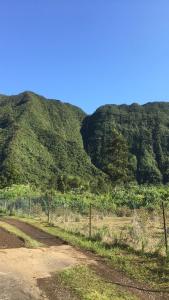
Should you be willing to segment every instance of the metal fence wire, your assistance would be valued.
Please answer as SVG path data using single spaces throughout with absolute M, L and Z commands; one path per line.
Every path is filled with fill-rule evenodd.
M 84 204 L 82 200 L 80 203 L 75 202 L 67 203 L 58 201 L 54 203 L 49 199 L 40 197 L 38 198 L 28 198 L 18 199 L 12 202 L 6 199 L 0 199 L 0 210 L 2 215 L 5 213 L 12 215 L 18 215 L 21 217 L 29 217 L 43 221 L 51 224 L 69 232 L 89 238 L 95 241 L 99 241 L 105 244 L 123 247 L 129 246 L 135 250 L 146 252 L 154 252 L 164 254 L 168 249 L 169 217 L 169 210 L 163 202 L 161 206 L 150 211 L 144 208 L 135 209 L 137 208 L 130 209 L 127 207 L 120 207 L 114 211 L 114 209 L 99 208 L 93 203 Z

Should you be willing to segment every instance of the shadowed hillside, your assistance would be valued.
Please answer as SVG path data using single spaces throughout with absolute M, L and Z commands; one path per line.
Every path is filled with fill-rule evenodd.
M 111 153 L 106 155 L 104 154 L 111 152 L 107 150 L 110 146 L 114 133 L 121 135 L 128 148 L 128 152 L 127 157 L 128 163 L 127 167 L 129 176 L 136 178 L 139 183 L 154 183 L 163 182 L 165 183 L 169 181 L 169 103 L 158 102 L 156 103 L 148 103 L 142 106 L 137 104 L 127 105 L 106 105 L 97 109 L 94 114 L 85 118 L 82 130 L 84 141 L 84 145 L 87 152 L 90 156 L 93 163 L 99 168 L 107 173 L 107 165 L 112 163 L 112 153 L 114 153 L 113 146 Z

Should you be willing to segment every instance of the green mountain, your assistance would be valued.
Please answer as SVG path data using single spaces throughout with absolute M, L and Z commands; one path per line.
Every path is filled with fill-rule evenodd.
M 157 102 L 153 103 L 148 103 L 142 106 L 137 104 L 127 105 L 106 105 L 101 107 L 92 115 L 85 118 L 82 129 L 84 141 L 84 146 L 94 165 L 100 169 L 106 172 L 108 163 L 112 164 L 112 156 L 108 155 L 105 155 L 112 139 L 113 139 L 114 131 L 123 138 L 123 143 L 126 143 L 128 150 L 126 155 L 127 157 L 128 180 L 134 178 L 140 183 L 152 183 L 169 182 L 169 103 L 163 102 Z M 126 164 L 121 165 L 122 172 L 126 170 Z M 111 154 L 114 151 L 112 147 Z M 104 159 L 108 157 L 108 161 Z
M 60 189 L 64 189 L 64 185 L 79 186 L 86 184 L 98 188 L 102 188 L 105 182 L 126 182 L 132 180 L 136 180 L 140 183 L 150 183 L 169 182 L 169 103 L 148 103 L 142 106 L 137 104 L 128 105 L 106 105 L 97 109 L 95 113 L 88 116 L 79 108 L 69 104 L 56 100 L 49 100 L 31 92 L 25 92 L 15 96 L 8 96 L 0 95 L 0 185 L 2 186 L 14 183 L 29 183 L 42 186 L 51 184 Z
M 82 122 L 86 115 L 82 110 L 74 106 L 55 100 L 48 100 L 40 96 L 30 92 L 25 92 L 15 96 L 0 96 L 0 181 L 1 185 L 16 183 L 32 183 L 38 185 L 43 185 L 51 183 L 63 185 L 65 180 L 73 181 L 75 185 L 77 181 L 81 181 L 89 182 L 95 178 L 95 181 L 104 176 L 91 162 L 90 158 L 84 150 L 82 137 L 80 131 Z

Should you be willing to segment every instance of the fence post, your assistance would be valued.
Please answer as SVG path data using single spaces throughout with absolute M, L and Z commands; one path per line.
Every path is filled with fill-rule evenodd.
M 166 219 L 165 210 L 164 203 L 162 200 L 162 204 L 163 218 L 163 223 L 164 231 L 165 241 L 166 255 L 168 255 L 168 245 L 167 234 Z
M 29 196 L 29 216 L 31 216 L 31 209 L 32 211 L 31 207 L 32 209 L 31 204 L 31 198 Z
M 92 232 L 92 206 L 90 202 L 89 209 L 89 237 L 91 240 Z
M 50 200 L 48 195 L 48 206 L 47 210 L 48 208 L 47 215 L 48 219 L 48 223 L 50 223 Z

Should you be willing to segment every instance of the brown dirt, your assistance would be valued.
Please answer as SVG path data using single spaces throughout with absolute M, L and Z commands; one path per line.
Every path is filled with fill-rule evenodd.
M 47 300 L 51 299 L 54 300 L 59 299 L 54 297 L 48 297 L 47 289 L 49 290 L 54 288 L 54 284 L 51 288 L 51 281 L 46 289 L 42 288 L 39 284 L 39 278 L 43 278 L 43 280 L 51 278 L 51 274 L 64 270 L 65 268 L 73 266 L 80 263 L 81 260 L 86 261 L 87 264 L 87 257 L 83 254 L 77 251 L 72 247 L 68 245 L 61 245 L 59 246 L 53 246 L 44 248 L 42 247 L 35 249 L 22 248 L 14 249 L 6 249 L 0 250 L 0 300 Z M 74 298 L 61 298 L 58 300 L 67 299 L 75 300 Z M 63 293 L 64 295 L 64 288 Z M 60 292 L 61 295 L 61 289 Z
M 17 248 L 24 247 L 24 241 L 19 238 L 15 235 L 11 233 L 10 233 L 4 229 L 2 228 L 0 228 L 0 249 L 2 249 Z
M 23 232 L 28 235 L 32 238 L 48 246 L 57 246 L 65 244 L 68 244 L 62 240 L 39 229 L 31 225 L 20 221 L 15 219 L 8 219 L 6 218 L 2 220 L 9 224 L 15 226 Z

